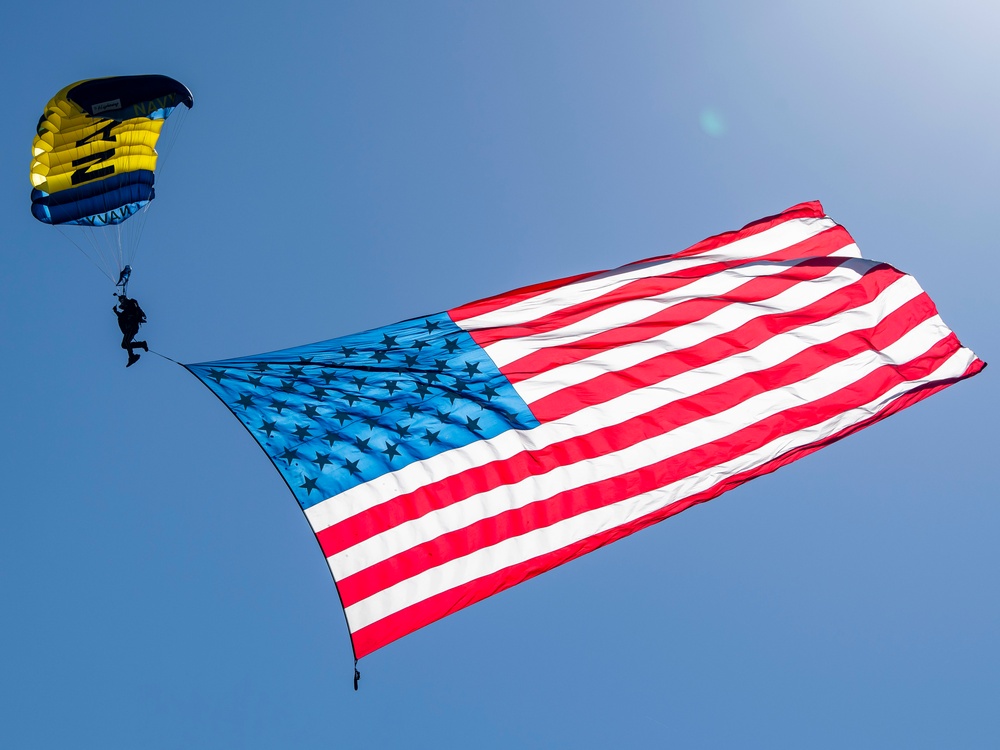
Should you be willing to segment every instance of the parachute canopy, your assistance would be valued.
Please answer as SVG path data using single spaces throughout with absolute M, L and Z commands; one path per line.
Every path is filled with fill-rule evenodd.
M 114 225 L 124 221 L 154 198 L 153 185 L 157 159 L 155 147 L 164 121 L 179 104 L 193 107 L 193 95 L 184 85 L 163 75 L 139 75 L 84 80 L 64 88 L 49 101 L 39 121 L 33 144 L 30 176 L 32 185 L 32 214 L 40 221 L 51 224 Z

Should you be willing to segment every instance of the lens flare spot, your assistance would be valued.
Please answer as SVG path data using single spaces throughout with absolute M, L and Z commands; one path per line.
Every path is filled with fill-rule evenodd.
M 711 109 L 704 109 L 699 116 L 699 122 L 701 130 L 707 135 L 714 137 L 722 137 L 727 131 L 727 125 L 723 117 L 717 110 Z

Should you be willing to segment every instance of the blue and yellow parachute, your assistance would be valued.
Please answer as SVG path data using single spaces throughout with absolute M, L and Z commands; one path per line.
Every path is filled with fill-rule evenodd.
M 167 117 L 180 105 L 193 107 L 193 95 L 182 83 L 163 75 L 134 75 L 82 80 L 61 90 L 48 102 L 40 119 L 33 142 L 30 174 L 32 214 L 46 224 L 112 229 L 96 241 L 90 237 L 95 262 L 113 280 L 118 271 L 130 261 L 139 237 L 129 238 L 119 225 L 144 210 L 154 197 L 154 179 L 158 157 L 156 145 Z M 101 245 L 110 245 L 110 254 Z

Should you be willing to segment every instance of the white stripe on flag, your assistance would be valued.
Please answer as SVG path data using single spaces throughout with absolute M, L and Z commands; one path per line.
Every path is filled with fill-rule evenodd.
M 756 368 L 753 364 L 759 359 L 763 368 L 786 359 L 809 345 L 810 337 L 818 342 L 824 339 L 811 332 L 827 329 L 842 332 L 836 323 L 852 311 L 845 312 L 774 337 L 758 347 L 704 367 L 669 378 L 658 385 L 629 392 L 604 403 L 585 408 L 568 417 L 540 425 L 532 430 L 511 430 L 492 438 L 445 452 L 378 477 L 365 484 L 350 488 L 334 497 L 308 508 L 305 512 L 314 530 L 319 531 L 372 508 L 392 498 L 490 461 L 504 460 L 524 450 L 536 450 L 601 427 L 618 424 L 683 397 L 696 394 Z M 860 327 L 880 310 L 883 317 L 922 292 L 913 277 L 903 276 L 869 304 L 857 308 L 857 322 L 846 324 Z M 676 328 L 668 337 L 675 333 L 681 337 L 691 334 Z M 810 289 L 809 282 L 803 282 L 803 294 Z M 672 348 L 681 348 L 685 343 L 683 338 Z M 800 330 L 804 339 L 797 342 Z M 734 328 L 743 323 L 734 321 Z M 813 300 L 805 296 L 806 304 Z
M 834 267 L 824 276 L 802 281 L 765 301 L 755 302 L 733 302 L 708 316 L 677 327 L 643 341 L 596 353 L 588 358 L 553 368 L 514 384 L 514 388 L 524 401 L 529 404 L 567 387 L 581 383 L 606 372 L 615 372 L 625 370 L 651 358 L 698 344 L 734 330 L 757 317 L 798 310 L 856 282 L 864 273 L 877 265 L 871 261 L 859 260 L 847 260 L 843 266 Z M 725 292 L 707 292 L 705 296 L 716 296 Z M 486 352 L 492 357 L 493 347 L 487 347 Z M 779 271 L 787 269 L 785 264 L 780 266 Z M 586 335 L 600 332 L 595 330 Z
M 800 381 L 751 397 L 734 407 L 616 451 L 575 463 L 562 465 L 544 474 L 530 476 L 512 485 L 503 485 L 460 501 L 385 531 L 329 558 L 329 564 L 339 580 L 449 531 L 466 527 L 478 521 L 572 489 L 640 469 L 720 439 L 780 412 L 828 396 L 859 380 L 883 365 L 908 361 L 921 354 L 951 333 L 936 315 L 915 327 L 890 347 L 893 355 L 883 355 L 869 350 L 835 364 Z
M 776 252 L 808 239 L 838 225 L 830 218 L 810 219 L 803 218 L 785 222 L 762 232 L 738 240 L 703 254 L 675 259 L 668 258 L 634 264 L 597 274 L 518 302 L 500 309 L 462 320 L 459 324 L 464 330 L 471 330 L 519 325 L 563 309 L 570 299 L 574 305 L 600 297 L 632 281 L 669 272 L 673 273 L 714 263 L 753 258 Z
M 709 489 L 727 477 L 765 464 L 795 448 L 816 443 L 876 414 L 902 395 L 923 385 L 961 376 L 976 358 L 968 349 L 961 349 L 926 378 L 900 384 L 868 404 L 842 413 L 824 423 L 789 434 L 729 462 L 718 465 L 666 487 L 587 512 L 507 540 L 430 569 L 381 591 L 345 609 L 351 631 L 355 632 L 409 606 L 486 575 L 532 559 L 637 519 L 690 495 Z
M 800 263 L 800 259 L 793 261 L 761 261 L 725 269 L 693 281 L 679 288 L 658 295 L 625 301 L 556 330 L 522 337 L 510 338 L 488 345 L 486 351 L 499 369 L 540 349 L 570 344 L 601 332 L 627 327 L 681 303 L 696 299 L 720 297 L 753 280 L 779 274 Z M 577 304 L 571 290 L 566 290 L 565 305 Z

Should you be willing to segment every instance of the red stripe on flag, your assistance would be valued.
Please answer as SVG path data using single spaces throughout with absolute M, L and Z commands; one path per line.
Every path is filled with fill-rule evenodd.
M 794 245 L 774 252 L 751 258 L 715 262 L 662 275 L 640 278 L 597 298 L 563 308 L 533 320 L 526 320 L 520 325 L 469 330 L 471 337 L 482 347 L 504 340 L 554 331 L 630 300 L 640 299 L 674 291 L 715 273 L 758 262 L 792 260 L 808 257 L 825 257 L 854 242 L 843 226 L 835 226 Z
M 810 201 L 795 205 L 778 214 L 749 223 L 740 230 L 723 233 L 705 239 L 682 251 L 659 257 L 686 257 L 716 250 L 735 241 L 764 232 L 786 222 L 804 219 L 821 219 L 825 217 L 825 212 L 819 201 Z
M 610 478 L 574 488 L 477 522 L 418 545 L 339 581 L 339 590 L 347 607 L 385 588 L 434 567 L 510 538 L 675 482 L 753 451 L 779 437 L 818 424 L 844 411 L 866 404 L 903 382 L 923 378 L 961 347 L 953 333 L 919 358 L 899 367 L 885 366 L 833 394 L 774 414 L 720 439 L 701 444 L 676 455 Z M 616 428 L 600 431 L 609 435 L 608 450 L 615 451 L 696 421 L 709 409 L 713 413 L 722 412 L 752 397 L 800 381 L 838 362 L 870 349 L 869 340 L 878 340 L 880 348 L 895 341 L 918 323 L 904 313 L 869 330 L 850 333 L 768 370 L 749 374 L 694 397 L 669 405 Z M 568 463 L 592 457 L 593 447 L 584 439 L 566 458 Z
M 796 205 L 779 214 L 749 224 L 740 230 L 720 234 L 704 240 L 678 253 L 652 257 L 638 262 L 639 264 L 674 257 L 685 257 L 715 250 L 740 239 L 758 234 L 783 223 L 800 219 L 818 219 L 824 217 L 823 208 L 817 200 Z M 515 303 L 529 299 L 550 290 L 607 272 L 603 271 L 577 275 L 527 286 L 454 308 L 448 313 L 455 323 L 501 309 Z
M 675 328 L 697 322 L 733 304 L 755 304 L 771 298 L 799 284 L 819 279 L 854 260 L 842 258 L 810 258 L 799 262 L 776 274 L 751 278 L 724 294 L 711 297 L 700 297 L 675 304 L 648 317 L 568 343 L 537 350 L 501 367 L 500 371 L 513 383 L 518 383 L 548 370 L 570 364 L 628 344 L 636 344 Z
M 793 331 L 807 321 L 820 321 L 870 302 L 904 275 L 889 266 L 876 266 L 855 282 L 795 311 L 773 313 L 757 317 L 729 332 L 688 348 L 670 351 L 631 366 L 625 370 L 604 373 L 583 383 L 571 385 L 531 403 L 530 408 L 539 421 L 544 422 L 562 418 L 585 407 L 605 402 L 631 391 L 755 348 L 773 337 Z M 924 295 L 928 308 L 928 317 L 937 313 L 932 302 Z
M 524 287 L 454 308 L 447 313 L 456 324 L 463 320 L 499 310 L 512 304 L 530 299 L 551 290 L 588 278 L 599 275 L 600 271 L 595 273 L 586 273 Z
M 508 567 L 428 598 L 353 632 L 351 636 L 355 654 L 360 658 L 430 623 L 578 557 L 659 522 L 692 506 L 712 499 L 748 481 L 771 472 L 888 417 L 959 381 L 975 375 L 986 365 L 977 358 L 961 376 L 922 386 L 897 398 L 877 414 L 852 425 L 829 437 L 792 450 L 753 469 L 728 477 L 713 487 L 688 497 L 628 523 L 593 535 L 563 548 Z
M 472 496 L 506 484 L 513 484 L 531 476 L 541 475 L 557 467 L 620 450 L 648 437 L 668 431 L 695 419 L 730 408 L 746 398 L 795 380 L 787 380 L 791 372 L 812 374 L 840 360 L 835 355 L 837 342 L 852 337 L 857 348 L 852 354 L 872 347 L 875 337 L 890 343 L 924 320 L 937 314 L 933 304 L 923 293 L 879 322 L 874 328 L 843 335 L 833 342 L 800 353 L 779 365 L 786 379 L 766 378 L 773 368 L 740 376 L 708 390 L 670 403 L 624 422 L 606 427 L 533 451 L 524 451 L 506 460 L 492 462 L 434 482 L 380 504 L 317 533 L 317 539 L 328 557 L 389 529 Z M 876 297 L 890 269 L 884 266 L 883 273 L 874 273 L 862 278 L 870 282 L 866 297 Z M 723 346 L 713 339 L 701 346 L 706 362 L 717 361 L 712 355 L 721 355 Z M 689 418 L 678 420 L 680 413 Z M 748 383 L 750 390 L 740 387 Z M 797 379 L 807 376 L 799 373 Z

